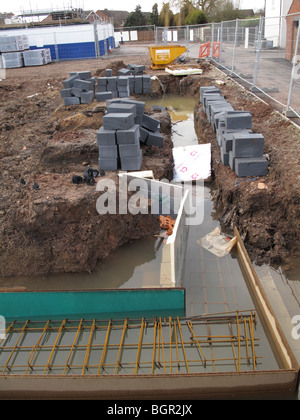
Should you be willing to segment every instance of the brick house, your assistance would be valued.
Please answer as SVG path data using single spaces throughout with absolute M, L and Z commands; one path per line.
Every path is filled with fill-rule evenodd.
M 293 1 L 288 13 L 289 16 L 286 17 L 287 34 L 286 41 L 286 59 L 292 60 L 294 53 L 295 55 L 295 50 L 298 31 L 300 16 L 300 0 L 293 0 Z M 300 55 L 300 42 L 296 54 Z

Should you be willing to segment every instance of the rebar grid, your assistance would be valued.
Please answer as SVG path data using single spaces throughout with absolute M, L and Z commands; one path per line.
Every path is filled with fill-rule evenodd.
M 260 357 L 255 354 L 258 339 L 253 336 L 256 323 L 256 313 L 251 310 L 241 312 L 206 315 L 189 318 L 156 318 L 150 321 L 143 318 L 139 320 L 88 320 L 38 321 L 12 322 L 7 328 L 5 337 L 0 342 L 0 375 L 16 374 L 63 375 L 73 374 L 86 375 L 109 375 L 168 374 L 249 370 L 256 371 Z

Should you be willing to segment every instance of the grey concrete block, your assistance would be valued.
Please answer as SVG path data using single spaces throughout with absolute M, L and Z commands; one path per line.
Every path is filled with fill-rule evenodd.
M 200 88 L 200 101 L 203 105 L 203 95 L 205 92 L 210 93 L 221 93 L 221 91 L 217 88 L 214 86 L 203 86 L 201 87 Z
M 118 169 L 118 159 L 110 158 L 99 158 L 98 161 L 100 170 L 109 171 L 114 171 Z
M 74 84 L 74 81 L 77 80 L 78 80 L 78 75 L 76 74 L 74 75 L 73 75 L 63 81 L 62 83 L 65 89 L 66 88 L 72 88 Z
M 79 105 L 80 103 L 80 98 L 76 97 L 65 97 L 64 99 L 64 103 L 65 107 L 67 105 Z
M 203 95 L 203 103 L 206 108 L 207 106 L 207 101 L 219 101 L 223 99 L 221 95 L 222 94 L 216 93 L 206 93 L 206 91 Z
M 151 132 L 149 131 L 148 137 L 145 143 L 148 146 L 153 146 L 162 147 L 163 145 L 163 141 L 164 139 L 161 133 L 159 132 Z
M 229 129 L 251 129 L 252 127 L 252 116 L 250 112 L 238 111 L 227 111 L 225 114 L 225 120 L 226 128 Z
M 264 156 L 261 157 L 251 158 L 243 158 L 237 157 L 236 156 L 234 165 L 236 174 L 240 177 L 251 176 L 263 176 L 267 175 L 268 171 L 268 163 Z
M 134 126 L 126 130 L 117 130 L 116 135 L 117 143 L 118 145 L 125 144 L 135 144 L 139 141 L 140 137 L 140 129 L 139 125 L 134 125 Z
M 262 134 L 252 134 L 234 133 L 232 143 L 232 150 L 235 157 L 260 157 L 263 155 L 264 145 L 264 138 Z
M 119 76 L 117 80 L 117 85 L 120 86 L 129 86 L 129 80 L 127 76 Z M 129 73 L 129 70 L 125 70 L 128 71 Z
M 88 91 L 93 90 L 94 87 L 92 82 L 87 81 L 85 80 L 75 79 L 73 83 L 73 87 L 81 89 L 85 91 Z
M 91 72 L 89 71 L 79 71 L 81 72 L 77 72 L 77 74 L 79 78 L 79 79 L 84 80 L 93 78 L 92 77 Z
M 119 153 L 121 159 L 125 157 L 136 157 L 140 155 L 140 144 L 138 140 L 136 144 L 122 144 L 118 145 Z
M 127 157 L 121 158 L 121 169 L 125 171 L 132 170 L 134 171 L 139 170 L 141 169 L 142 161 L 142 152 L 140 149 L 140 152 L 138 156 L 136 157 Z
M 131 65 L 131 70 L 132 74 L 139 75 L 139 74 L 143 74 L 144 70 L 145 72 L 145 67 L 146 66 L 142 65 L 131 64 L 130 67 Z
M 123 69 L 118 70 L 118 74 L 121 76 L 128 75 L 130 74 L 130 70 L 125 68 L 121 68 Z
M 224 166 L 229 166 L 229 152 L 226 152 L 223 147 L 220 148 L 221 158 L 222 162 Z
M 112 158 L 117 159 L 118 157 L 118 146 L 116 145 L 101 145 L 99 148 L 99 158 Z
M 105 74 L 106 72 L 106 77 L 111 77 L 112 75 L 112 69 L 106 69 Z
M 142 123 L 142 127 L 150 131 L 155 132 L 159 130 L 160 128 L 160 122 L 152 117 L 145 114 L 144 113 Z
M 118 93 L 118 96 L 121 98 L 128 98 L 130 95 L 130 91 L 128 86 L 128 89 L 125 91 L 121 90 L 121 92 L 119 89 Z
M 112 98 L 113 96 L 112 92 L 110 91 L 108 92 L 96 92 L 95 97 L 96 95 L 96 100 L 99 102 L 103 102 L 107 100 Z
M 62 89 L 60 92 L 62 98 L 66 97 L 70 97 L 72 96 L 71 92 L 71 88 L 67 88 L 69 89 Z
M 142 127 L 140 127 L 140 142 L 145 143 L 146 143 L 146 141 L 149 135 L 149 131 L 145 129 Z
M 83 104 L 87 104 L 92 103 L 95 97 L 94 91 L 88 91 L 86 92 L 82 92 L 81 97 L 81 103 Z
M 234 155 L 232 151 L 229 151 L 229 165 L 233 171 L 234 169 L 235 171 L 235 159 Z
M 226 101 L 223 99 L 224 100 L 216 101 L 208 101 L 206 110 L 207 116 L 211 124 L 212 122 L 213 124 L 213 118 L 216 113 L 224 112 L 226 111 L 233 110 L 232 106 Z
M 143 86 L 143 93 L 146 94 L 150 94 L 151 92 L 151 87 L 147 87 Z
M 136 106 L 135 104 L 119 103 L 114 103 L 107 106 L 107 113 L 133 113 L 135 119 L 136 115 Z
M 103 126 L 98 130 L 97 135 L 97 142 L 98 146 L 112 146 L 116 145 L 116 130 L 105 130 Z
M 71 87 L 71 95 L 74 96 L 78 97 L 80 98 L 83 92 L 81 89 L 73 87 L 72 89 Z
M 146 85 L 151 85 L 151 79 L 150 75 L 143 75 L 142 78 L 144 87 Z
M 111 90 L 117 90 L 117 77 L 107 77 L 107 87 Z
M 110 130 L 126 130 L 130 128 L 134 125 L 134 118 L 133 113 L 109 113 L 111 114 L 106 114 L 103 118 L 103 125 L 105 129 Z
M 107 90 L 107 86 L 105 85 L 98 85 L 97 88 L 97 92 L 106 92 Z
M 143 116 L 145 108 L 145 102 L 141 101 L 134 100 L 129 98 L 125 99 L 122 99 L 121 102 L 124 103 L 132 103 L 136 105 L 137 115 L 138 116 Z
M 107 84 L 107 78 L 105 77 L 98 77 L 97 80 L 97 86 L 106 86 Z

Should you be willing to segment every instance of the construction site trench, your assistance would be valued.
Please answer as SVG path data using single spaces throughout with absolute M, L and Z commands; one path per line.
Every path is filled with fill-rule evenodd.
M 96 209 L 96 202 L 99 194 L 93 186 L 72 184 L 72 175 L 82 175 L 87 167 L 98 168 L 98 151 L 96 134 L 101 126 L 106 107 L 104 102 L 77 106 L 64 106 L 60 93 L 62 82 L 71 71 L 90 70 L 93 76 L 102 76 L 107 68 L 111 68 L 115 74 L 129 63 L 123 61 L 87 60 L 78 62 L 56 63 L 37 69 L 26 68 L 9 70 L 6 80 L 0 82 L 1 101 L 0 106 L 0 152 L 2 181 L 0 187 L 2 199 L 0 205 L 1 234 L 0 265 L 0 287 L 11 287 L 23 285 L 13 281 L 17 277 L 44 275 L 48 273 L 65 273 L 92 272 L 99 261 L 104 260 L 123 244 L 133 240 L 155 235 L 160 230 L 157 219 L 150 211 L 148 215 L 99 215 Z M 138 100 L 157 99 L 168 93 L 175 93 L 179 96 L 196 98 L 194 112 L 195 130 L 199 143 L 211 143 L 214 216 L 220 223 L 224 232 L 231 233 L 235 225 L 239 230 L 251 259 L 257 265 L 266 264 L 276 267 L 281 266 L 284 271 L 295 270 L 299 243 L 300 217 L 299 129 L 270 106 L 253 95 L 210 64 L 204 61 L 200 66 L 203 70 L 203 74 L 180 77 L 171 76 L 162 71 L 153 71 L 147 64 L 146 73 L 157 77 L 152 81 L 151 94 L 134 97 Z M 213 86 L 217 80 L 222 82 L 219 86 L 223 96 L 237 109 L 251 112 L 253 119 L 253 131 L 262 133 L 265 139 L 265 154 L 268 158 L 269 169 L 266 177 L 238 178 L 232 170 L 221 163 L 220 152 L 215 135 L 203 112 L 199 99 L 200 86 Z M 143 147 L 143 159 L 142 170 L 152 170 L 156 179 L 173 178 L 172 138 L 172 124 L 169 112 L 164 110 L 154 112 L 147 108 L 146 112 L 160 121 L 161 131 L 164 136 L 163 148 Z M 109 171 L 104 175 L 118 183 L 118 173 Z

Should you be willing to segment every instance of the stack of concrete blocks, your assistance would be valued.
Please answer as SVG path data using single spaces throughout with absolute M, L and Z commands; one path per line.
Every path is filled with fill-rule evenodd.
M 61 92 L 61 95 L 64 100 L 64 105 L 70 105 L 89 104 L 94 100 L 95 96 L 95 78 L 92 77 L 90 71 L 82 71 L 80 72 L 71 72 L 70 77 L 64 80 L 63 83 L 64 88 Z
M 123 68 L 118 71 L 119 76 L 127 76 L 129 79 L 130 93 L 143 94 L 147 93 L 151 93 L 151 80 L 149 75 L 144 75 L 145 67 L 144 65 L 128 64 L 127 68 Z
M 238 177 L 257 176 L 265 176 L 268 171 L 268 163 L 266 159 L 263 155 L 264 143 L 264 137 L 260 134 L 256 134 L 252 132 L 252 116 L 250 112 L 244 111 L 235 111 L 231 105 L 223 98 L 219 89 L 214 86 L 200 87 L 200 101 L 202 104 L 208 120 L 216 133 L 218 143 L 220 147 L 221 157 L 222 163 L 226 166 L 230 166 L 236 173 Z
M 148 146 L 163 147 L 163 136 L 160 132 L 160 125 L 159 121 L 149 116 L 144 113 L 145 107 L 145 102 L 141 101 L 138 101 L 128 98 L 125 99 L 115 99 L 107 101 L 107 106 L 113 103 L 119 103 L 136 104 L 136 116 L 134 120 L 135 124 L 139 125 L 140 137 L 140 142 Z
M 117 80 L 117 84 L 119 96 L 121 98 L 128 98 L 130 95 L 129 81 L 128 77 L 124 76 L 119 76 Z
M 23 54 L 22 52 L 12 52 L 8 53 L 3 53 L 2 55 L 3 61 L 3 65 L 5 69 L 15 68 L 19 68 L 24 67 L 24 63 Z
M 24 65 L 27 66 L 38 66 L 45 65 L 51 62 L 51 55 L 49 47 L 44 49 L 38 49 L 34 50 L 24 51 L 23 55 L 24 61 Z
M 11 52 L 15 52 L 27 50 L 29 49 L 29 43 L 28 36 L 24 35 L 12 36 L 0 36 L 0 52 L 2 53 Z
M 20 36 L 0 36 L 0 53 L 2 53 L 3 62 L 4 68 L 19 68 L 24 66 L 24 60 L 22 51 L 29 50 L 29 45 L 28 36 L 22 35 Z
M 137 107 L 135 103 L 126 103 L 114 102 L 107 105 L 107 112 L 103 119 L 103 125 L 99 130 L 97 134 L 97 139 L 99 150 L 99 166 L 100 170 L 117 170 L 119 166 L 123 171 L 132 170 L 140 170 L 142 163 L 142 153 L 139 142 L 140 134 L 139 125 L 134 123 L 137 116 Z

